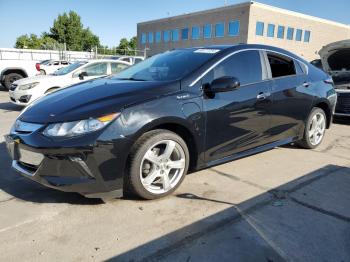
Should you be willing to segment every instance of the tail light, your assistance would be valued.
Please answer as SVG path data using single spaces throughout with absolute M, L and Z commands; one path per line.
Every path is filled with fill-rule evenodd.
M 38 72 L 39 70 L 40 72 L 40 63 L 36 63 L 35 66 Z

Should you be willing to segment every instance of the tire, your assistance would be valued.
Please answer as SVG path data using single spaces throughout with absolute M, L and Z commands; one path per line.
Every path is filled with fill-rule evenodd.
M 188 170 L 190 158 L 188 148 L 183 139 L 176 134 L 167 130 L 158 129 L 150 131 L 141 136 L 132 147 L 124 185 L 125 192 L 148 200 L 160 198 L 170 194 L 176 190 L 183 181 Z M 168 152 L 171 152 L 170 157 Z
M 45 70 L 41 69 L 40 71 L 40 75 L 46 75 L 46 74 Z
M 297 142 L 297 144 L 303 148 L 308 149 L 314 149 L 318 147 L 322 142 L 323 141 L 326 130 L 327 122 L 327 118 L 325 112 L 320 108 L 315 108 L 317 107 L 313 108 L 307 120 L 304 132 L 303 139 Z
M 12 83 L 18 80 L 23 78 L 24 77 L 20 74 L 16 73 L 10 73 L 6 75 L 5 74 L 4 82 L 4 86 L 8 91 L 10 88 Z

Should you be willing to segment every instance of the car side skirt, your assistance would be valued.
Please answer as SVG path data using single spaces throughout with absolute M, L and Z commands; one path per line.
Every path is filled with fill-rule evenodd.
M 283 145 L 289 144 L 298 140 L 298 137 L 293 137 L 282 140 L 281 140 L 274 142 L 261 146 L 251 149 L 241 152 L 235 154 L 224 158 L 212 161 L 207 163 L 205 167 L 206 168 L 218 165 L 235 160 L 242 158 L 272 149 Z

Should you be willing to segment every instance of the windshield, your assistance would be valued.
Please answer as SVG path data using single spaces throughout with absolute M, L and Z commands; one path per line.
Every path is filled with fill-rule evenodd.
M 51 60 L 44 60 L 40 62 L 41 65 L 45 65 L 49 63 Z
M 214 56 L 221 50 L 215 49 L 184 49 L 182 50 L 176 50 L 156 55 L 129 68 L 114 76 L 113 79 L 125 79 L 143 81 L 168 81 L 180 79 L 192 72 Z
M 57 76 L 61 75 L 64 75 L 69 73 L 73 71 L 78 68 L 87 63 L 88 62 L 76 62 L 60 69 L 57 70 L 52 74 Z

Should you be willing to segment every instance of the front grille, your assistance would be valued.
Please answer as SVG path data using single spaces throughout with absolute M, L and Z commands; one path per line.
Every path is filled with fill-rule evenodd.
M 350 112 L 350 93 L 338 93 L 338 98 L 336 108 L 336 113 L 340 113 L 349 114 Z
M 13 91 L 17 88 L 18 85 L 17 84 L 13 84 L 10 86 L 10 90 Z

